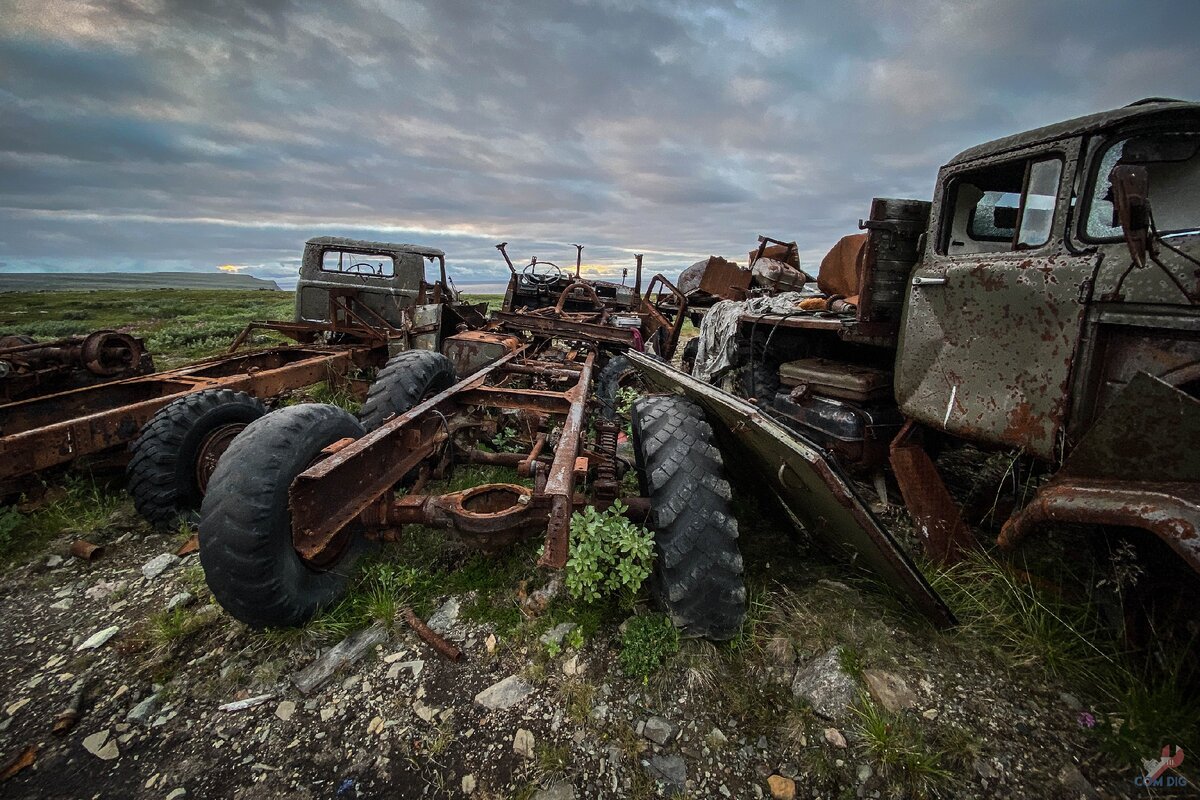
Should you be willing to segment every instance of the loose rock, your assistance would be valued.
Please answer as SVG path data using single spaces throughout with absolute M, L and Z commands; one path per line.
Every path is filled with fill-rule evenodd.
M 179 608 L 182 608 L 190 605 L 195 601 L 195 597 L 189 592 L 184 591 L 173 595 L 168 602 L 165 608 L 167 612 L 172 612 Z
M 540 642 L 545 645 L 554 645 L 561 646 L 563 639 L 576 627 L 575 623 L 565 622 L 555 626 L 549 630 L 540 637 Z
M 824 739 L 830 744 L 836 747 L 843 748 L 847 748 L 847 742 L 844 736 L 838 729 L 830 727 L 824 730 Z
M 153 579 L 157 577 L 180 561 L 179 557 L 169 553 L 164 553 L 155 557 L 143 565 L 141 569 L 143 576 L 148 579 Z
M 535 739 L 534 735 L 531 731 L 524 729 L 518 729 L 513 740 L 513 752 L 525 758 L 533 758 L 535 754 Z
M 652 716 L 645 722 L 642 734 L 645 738 L 665 746 L 675 738 L 679 731 L 678 727 L 664 718 L 657 716 Z
M 795 796 L 795 781 L 776 774 L 769 777 L 767 782 L 772 796 L 776 800 L 794 800 Z
M 863 671 L 863 676 L 870 694 L 875 701 L 886 710 L 893 713 L 917 706 L 917 697 L 904 680 L 895 674 L 875 669 L 869 669 Z
M 847 709 L 857 698 L 857 687 L 852 677 L 842 669 L 839 649 L 835 646 L 799 669 L 793 681 L 792 690 L 794 697 L 807 701 L 817 714 L 829 719 L 836 719 L 844 715 Z
M 94 633 L 76 648 L 77 652 L 89 649 L 95 649 L 100 647 L 108 641 L 120 630 L 119 626 L 110 626 Z
M 512 675 L 478 693 L 474 698 L 475 702 L 491 710 L 507 709 L 521 701 L 534 689 L 517 675 Z
M 438 633 L 445 634 L 457 621 L 460 609 L 460 604 L 458 598 L 452 597 L 430 616 L 426 623 L 428 627 Z
M 91 754 L 103 760 L 116 760 L 120 754 L 116 738 L 110 738 L 111 729 L 105 729 L 83 738 L 83 746 Z
M 658 755 L 650 758 L 647 765 L 651 773 L 664 782 L 681 788 L 685 786 L 687 779 L 687 771 L 686 764 L 681 756 L 672 754 L 673 755 Z
M 278 705 L 275 711 L 275 716 L 285 722 L 290 720 L 296 709 L 296 703 L 289 700 L 285 700 Z

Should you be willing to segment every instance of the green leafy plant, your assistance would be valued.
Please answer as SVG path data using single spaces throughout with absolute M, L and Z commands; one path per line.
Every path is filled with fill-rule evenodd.
M 570 554 L 566 567 L 566 587 L 573 598 L 594 602 L 606 596 L 617 596 L 631 602 L 650 573 L 653 557 L 653 534 L 623 516 L 626 506 L 616 500 L 609 509 L 602 511 L 590 506 L 572 515 L 570 535 Z
M 517 436 L 517 430 L 509 426 L 506 426 L 495 434 L 490 441 L 492 446 L 496 452 L 516 452 L 521 449 L 514 444 Z
M 628 676 L 641 677 L 645 683 L 650 674 L 657 670 L 667 658 L 677 652 L 679 648 L 678 632 L 667 616 L 660 614 L 645 614 L 630 619 L 626 624 L 625 630 L 621 637 L 621 650 L 619 659 L 623 670 Z
M 570 647 L 577 650 L 583 647 L 584 641 L 584 637 L 581 626 L 574 628 L 566 635 L 565 640 L 566 644 Z

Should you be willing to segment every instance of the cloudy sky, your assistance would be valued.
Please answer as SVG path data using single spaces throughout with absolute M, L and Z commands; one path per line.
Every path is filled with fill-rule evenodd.
M 571 242 L 585 243 L 585 263 L 618 268 L 643 251 L 650 266 L 670 273 L 712 252 L 743 261 L 758 233 L 797 240 L 810 263 L 858 222 L 873 196 L 929 197 L 938 166 L 963 148 L 997 136 L 1153 95 L 1200 99 L 1200 2 L 846 0 L 842 2 L 466 0 L 320 2 L 175 0 L 0 0 L 0 270 L 210 270 L 231 263 L 262 277 L 292 279 L 304 239 L 325 233 L 426 244 L 445 249 L 452 272 L 463 283 L 504 277 L 494 243 L 508 239 L 515 257 L 572 261 Z

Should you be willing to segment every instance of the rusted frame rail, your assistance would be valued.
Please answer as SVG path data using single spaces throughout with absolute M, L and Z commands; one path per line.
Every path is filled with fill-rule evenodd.
M 0 481 L 7 481 L 80 458 L 131 442 L 159 408 L 186 394 L 210 388 L 228 388 L 264 398 L 324 380 L 372 363 L 372 347 L 335 349 L 306 347 L 282 347 L 248 353 L 235 359 L 217 358 L 166 372 L 121 380 L 0 406 Z
M 586 411 L 596 354 L 589 351 L 576 372 L 555 362 L 522 362 L 529 346 L 522 347 L 481 369 L 354 442 L 341 446 L 295 478 L 289 491 L 293 544 L 300 557 L 319 565 L 342 538 L 338 534 L 355 520 L 372 528 L 418 523 L 455 528 L 461 533 L 509 541 L 515 534 L 545 526 L 547 545 L 540 564 L 560 568 L 566 563 L 570 515 L 576 503 L 575 489 L 578 476 L 587 472 L 588 458 L 581 455 Z M 440 496 L 416 495 L 394 499 L 392 489 L 418 466 L 453 442 L 454 433 L 475 423 L 464 413 L 472 408 L 529 410 L 562 418 L 560 437 L 548 465 L 542 455 L 547 439 L 543 432 L 534 437 L 529 454 L 468 452 L 468 461 L 503 464 L 517 468 L 520 474 L 535 477 L 535 490 L 508 484 L 493 484 Z M 488 384 L 507 374 L 527 374 L 531 371 L 572 375 L 572 385 L 564 392 L 508 388 Z M 487 504 L 486 494 L 507 498 L 500 508 Z M 328 502 L 330 497 L 340 498 L 333 508 Z

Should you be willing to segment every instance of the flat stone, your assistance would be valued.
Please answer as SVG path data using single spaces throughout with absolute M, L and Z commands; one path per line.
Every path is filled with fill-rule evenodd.
M 539 637 L 539 641 L 545 645 L 554 645 L 561 646 L 564 638 L 573 630 L 578 626 L 575 623 L 565 622 L 555 626 Z
M 728 744 L 728 739 L 719 728 L 714 727 L 708 735 L 707 740 L 710 746 L 714 748 L 722 748 Z
M 497 637 L 493 634 L 489 634 L 484 642 L 486 651 L 490 654 L 495 652 L 498 642 Z
M 5 712 L 7 715 L 11 716 L 15 714 L 30 702 L 30 698 L 27 697 L 13 703 L 6 707 Z
M 336 710 L 332 707 L 325 707 L 320 710 L 319 714 L 321 722 L 327 722 L 336 714 Z
M 455 597 L 451 597 L 438 609 L 432 614 L 426 622 L 427 626 L 436 632 L 444 634 L 457 622 L 460 609 L 460 601 Z
M 180 800 L 188 795 L 185 788 L 179 787 L 167 794 L 165 800 Z
M 425 662 L 422 660 L 412 660 L 404 662 L 394 663 L 389 667 L 387 674 L 387 678 L 391 680 L 395 680 L 399 678 L 401 672 L 407 670 L 411 671 L 413 678 L 418 678 L 423 670 Z
M 374 716 L 368 725 L 367 732 L 370 734 L 377 735 L 384 730 L 384 719 L 380 716 Z
M 893 713 L 917 706 L 918 699 L 916 695 L 902 678 L 892 673 L 876 669 L 867 669 L 862 673 L 871 697 L 881 706 L 888 711 Z
M 513 752 L 525 758 L 530 759 L 534 757 L 535 753 L 535 739 L 534 734 L 530 731 L 522 728 L 517 730 L 514 736 L 513 743 Z
M 143 576 L 148 579 L 152 579 L 157 577 L 180 561 L 180 558 L 170 553 L 164 553 L 155 557 L 143 565 L 141 569 Z
M 189 606 L 195 601 L 195 597 L 189 592 L 184 591 L 176 594 L 171 597 L 165 607 L 167 612 L 172 612 L 177 609 Z
M 575 800 L 576 794 L 574 787 L 568 783 L 558 783 L 539 790 L 533 795 L 533 800 Z
M 49 556 L 46 562 L 46 567 L 50 568 L 54 568 L 60 566 L 64 560 L 62 556 L 56 554 Z
M 813 659 L 798 670 L 793 681 L 792 690 L 794 697 L 806 701 L 817 714 L 828 719 L 841 718 L 858 697 L 858 688 L 854 680 L 841 666 L 839 649 L 835 646 L 818 657 Z
M 664 746 L 671 742 L 678 734 L 680 728 L 661 716 L 652 716 L 645 722 L 642 734 L 645 738 Z
M 573 655 L 564 662 L 562 669 L 566 676 L 577 676 L 582 675 L 586 672 L 587 664 L 584 660 L 580 659 L 578 655 Z
M 795 781 L 777 774 L 771 776 L 767 779 L 768 787 L 774 800 L 794 800 L 795 796 Z
M 422 700 L 418 699 L 413 701 L 412 708 L 419 718 L 428 723 L 432 723 L 437 716 L 440 710 L 436 708 L 424 704 Z
M 682 756 L 672 754 L 670 755 L 657 755 L 650 758 L 647 765 L 651 773 L 663 782 L 673 785 L 682 789 L 685 785 L 687 780 L 687 768 Z
M 824 730 L 824 739 L 830 744 L 836 747 L 843 748 L 847 748 L 847 741 L 841 732 L 835 728 L 831 727 Z
M 84 738 L 82 743 L 85 749 L 93 755 L 103 760 L 116 760 L 120 754 L 116 739 L 110 738 L 110 729 L 105 728 Z
M 159 695 L 156 693 L 149 696 L 138 703 L 130 710 L 126 716 L 127 721 L 145 725 L 149 723 L 150 719 L 157 710 Z
M 277 718 L 283 721 L 289 721 L 295 712 L 297 707 L 295 702 L 290 700 L 286 700 L 279 703 L 274 713 Z
M 76 648 L 77 651 L 100 648 L 103 645 L 119 632 L 119 626 L 111 626 L 98 631 L 93 634 Z
M 532 692 L 533 688 L 517 675 L 512 675 L 487 688 L 475 696 L 475 702 L 491 710 L 498 710 L 510 708 L 521 701 Z

